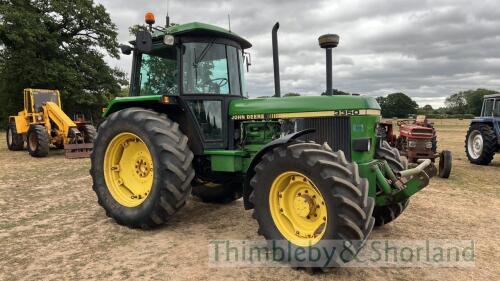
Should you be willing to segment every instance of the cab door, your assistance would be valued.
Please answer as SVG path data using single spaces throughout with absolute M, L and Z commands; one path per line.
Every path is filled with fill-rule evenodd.
M 241 51 L 236 45 L 226 41 L 210 39 L 198 40 L 184 42 L 182 46 L 182 98 L 190 110 L 190 114 L 196 121 L 205 149 L 224 149 L 233 146 L 234 125 L 228 115 L 229 104 L 231 100 L 242 98 L 240 56 Z

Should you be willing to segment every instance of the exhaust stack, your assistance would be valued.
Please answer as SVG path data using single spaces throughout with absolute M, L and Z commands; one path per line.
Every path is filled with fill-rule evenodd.
M 320 47 L 326 50 L 326 91 L 327 95 L 331 95 L 333 94 L 332 83 L 332 49 L 338 46 L 339 42 L 339 36 L 335 34 L 327 34 L 320 36 L 318 40 Z
M 279 22 L 278 22 L 273 26 L 272 31 L 272 46 L 273 56 L 274 76 L 275 92 L 274 97 L 281 97 L 280 86 L 280 79 L 279 64 L 278 43 L 277 32 L 279 28 Z

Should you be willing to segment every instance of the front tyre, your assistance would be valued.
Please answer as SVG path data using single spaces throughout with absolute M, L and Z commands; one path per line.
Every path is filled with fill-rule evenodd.
M 452 164 L 452 156 L 451 151 L 445 150 L 444 150 L 440 153 L 439 162 L 439 174 L 438 172 L 439 177 L 444 178 L 449 178 L 450 174 L 451 174 Z
M 90 172 L 93 179 L 93 187 L 98 199 L 98 203 L 106 210 L 106 215 L 116 220 L 119 224 L 134 228 L 151 228 L 162 224 L 174 215 L 185 203 L 191 192 L 191 182 L 195 174 L 192 165 L 193 154 L 187 145 L 188 139 L 179 129 L 179 125 L 161 114 L 140 108 L 130 108 L 112 114 L 102 123 L 94 143 L 94 147 L 91 157 L 91 168 Z
M 375 218 L 375 226 L 379 227 L 389 223 L 393 221 L 402 214 L 407 207 L 409 203 L 409 199 L 389 205 L 381 206 L 376 206 L 373 213 L 373 217 Z M 408 161 L 406 157 L 402 157 L 397 149 L 390 146 L 386 141 L 382 141 L 376 152 L 376 158 L 378 159 L 387 161 L 387 162 L 394 172 L 402 171 L 408 168 Z
M 280 146 L 265 154 L 260 162 L 255 168 L 255 175 L 251 180 L 251 184 L 254 190 L 249 199 L 254 205 L 253 217 L 257 220 L 259 227 L 258 233 L 262 235 L 269 241 L 288 241 L 292 248 L 282 247 L 292 254 L 299 248 L 305 249 L 310 246 L 324 245 L 333 241 L 354 241 L 350 249 L 353 255 L 347 256 L 335 257 L 329 266 L 350 261 L 360 248 L 371 232 L 375 221 L 371 216 L 374 204 L 373 198 L 368 197 L 368 183 L 366 179 L 359 177 L 357 164 L 348 162 L 342 152 L 332 152 L 315 143 L 296 143 Z M 308 268 L 323 267 L 326 264 L 317 264 L 310 260 L 299 266 Z
M 27 145 L 29 154 L 33 157 L 45 157 L 49 154 L 50 139 L 49 135 L 45 126 L 41 125 L 32 125 L 29 129 L 27 135 Z

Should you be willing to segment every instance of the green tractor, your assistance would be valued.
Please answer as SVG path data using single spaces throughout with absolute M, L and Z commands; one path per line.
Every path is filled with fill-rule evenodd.
M 272 32 L 275 75 L 275 98 L 246 99 L 245 69 L 249 64 L 245 50 L 252 46 L 248 41 L 232 32 L 215 26 L 195 22 L 162 28 L 151 26 L 155 21 L 148 16 L 149 29 L 140 31 L 130 45 L 121 45 L 122 53 L 133 56 L 129 97 L 114 99 L 107 107 L 94 144 L 90 171 L 98 202 L 117 223 L 133 228 L 149 229 L 163 224 L 182 208 L 192 194 L 205 202 L 228 203 L 243 197 L 244 209 L 252 210 L 259 227 L 258 232 L 268 241 L 287 241 L 290 250 L 317 245 L 325 241 L 343 241 L 354 254 L 349 258 L 336 257 L 329 266 L 349 261 L 368 238 L 374 226 L 380 226 L 395 220 L 408 205 L 409 198 L 428 184 L 436 169 L 429 160 L 409 169 L 406 160 L 376 134 L 381 110 L 374 98 L 362 96 L 315 96 L 280 98 L 277 32 L 279 25 L 275 25 Z M 331 70 L 332 49 L 338 45 L 338 35 L 324 35 L 318 41 L 327 54 L 327 91 L 332 93 Z M 306 268 L 318 267 L 312 263 L 305 263 Z

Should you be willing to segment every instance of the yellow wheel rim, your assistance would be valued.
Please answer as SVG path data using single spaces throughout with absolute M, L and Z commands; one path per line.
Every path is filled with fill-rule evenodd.
M 150 193 L 152 188 L 154 175 L 153 170 L 153 162 L 151 154 L 145 143 L 136 134 L 128 133 L 122 133 L 114 137 L 109 144 L 104 156 L 104 175 L 106 184 L 111 194 L 116 201 L 123 206 L 128 207 L 135 207 L 143 203 Z
M 327 207 L 322 195 L 318 189 L 310 179 L 301 173 L 291 171 L 283 173 L 276 178 L 272 184 L 269 199 L 269 203 L 272 217 L 275 224 L 282 235 L 289 241 L 298 246 L 306 246 L 313 245 L 322 239 L 325 232 L 327 221 Z

